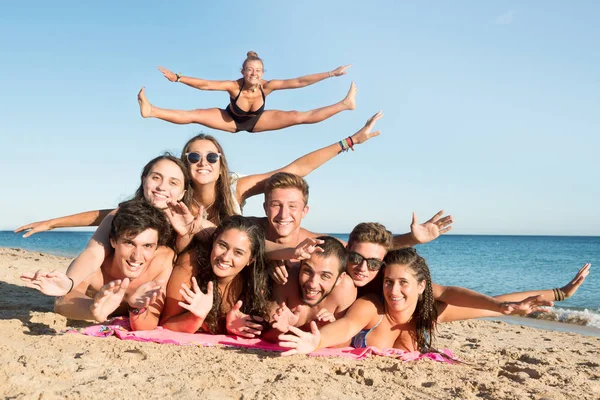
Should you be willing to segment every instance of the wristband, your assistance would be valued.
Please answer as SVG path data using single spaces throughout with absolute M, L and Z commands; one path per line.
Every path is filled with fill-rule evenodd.
M 181 74 L 180 73 L 176 73 L 176 81 L 174 82 L 179 82 L 181 77 Z
M 67 293 L 65 294 L 69 294 L 72 291 L 74 286 L 74 282 L 72 278 L 68 277 L 68 278 L 71 282 L 71 286 Z
M 136 308 L 132 308 L 130 305 L 128 308 L 130 314 L 137 315 L 145 313 L 147 311 L 147 307 L 144 307 L 140 309 Z

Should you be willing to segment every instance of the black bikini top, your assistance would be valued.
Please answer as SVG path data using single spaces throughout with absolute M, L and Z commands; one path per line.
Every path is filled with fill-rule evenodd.
M 235 99 L 230 97 L 230 102 L 233 113 L 239 116 L 251 116 L 259 114 L 264 111 L 265 103 L 265 95 L 263 91 L 262 86 L 259 86 L 262 96 L 263 101 L 263 105 L 259 109 L 255 111 L 247 111 L 243 110 L 237 105 L 237 101 L 241 94 L 245 83 L 245 80 L 242 85 L 238 94 Z

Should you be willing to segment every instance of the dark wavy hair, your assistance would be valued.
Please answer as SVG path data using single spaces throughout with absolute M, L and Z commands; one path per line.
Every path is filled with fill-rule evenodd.
M 438 315 L 436 304 L 433 296 L 432 283 L 429 268 L 424 258 L 420 256 L 414 248 L 405 248 L 388 252 L 384 259 L 385 265 L 379 275 L 383 276 L 385 269 L 394 264 L 405 265 L 412 271 L 414 276 L 418 282 L 425 281 L 425 290 L 419 297 L 413 317 L 416 322 L 416 331 L 414 337 L 420 350 L 432 348 L 433 337 Z M 429 331 L 429 335 L 425 334 Z
M 121 203 L 112 221 L 109 237 L 113 240 L 117 241 L 123 237 L 131 238 L 136 236 L 148 229 L 153 229 L 157 231 L 158 235 L 158 246 L 162 246 L 167 245 L 172 235 L 172 227 L 164 212 L 155 207 L 144 199 L 140 200 L 132 200 Z
M 213 136 L 205 134 L 199 134 L 189 139 L 182 149 L 181 160 L 184 164 L 188 173 L 191 167 L 186 156 L 192 143 L 201 140 L 206 140 L 213 143 L 221 155 L 219 159 L 220 170 L 219 177 L 216 182 L 215 187 L 216 196 L 209 215 L 210 221 L 217 225 L 223 220 L 228 217 L 236 214 L 236 208 L 231 187 L 231 178 L 225 154 L 223 149 L 219 142 Z M 192 200 L 194 194 L 193 181 L 191 181 L 190 190 L 187 192 Z M 198 211 L 198 206 L 192 201 L 191 209 L 195 215 Z
M 271 297 L 271 288 L 272 284 L 266 268 L 265 247 L 265 236 L 263 228 L 248 218 L 237 215 L 224 219 L 215 231 L 210 242 L 197 244 L 196 249 L 198 256 L 198 273 L 196 278 L 201 289 L 205 292 L 207 288 L 208 282 L 213 282 L 213 306 L 206 318 L 205 323 L 211 333 L 223 333 L 225 315 L 221 310 L 222 301 L 226 301 L 233 307 L 238 300 L 242 300 L 243 304 L 241 310 L 244 314 L 259 316 L 268 319 L 268 302 Z M 218 288 L 217 276 L 214 274 L 210 260 L 210 256 L 213 245 L 219 236 L 230 229 L 236 229 L 247 234 L 250 241 L 251 261 L 234 279 L 242 279 L 242 290 L 238 298 L 231 297 L 224 299 Z

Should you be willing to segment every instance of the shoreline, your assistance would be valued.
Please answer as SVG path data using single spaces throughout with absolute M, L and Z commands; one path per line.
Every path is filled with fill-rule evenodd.
M 230 347 L 179 346 L 86 336 L 74 333 L 57 334 L 70 326 L 83 324 L 53 313 L 53 298 L 24 287 L 18 275 L 41 268 L 65 270 L 70 262 L 69 258 L 22 250 L 0 249 L 0 348 L 4 361 L 0 367 L 0 395 L 4 398 L 62 398 L 95 399 L 101 396 L 119 398 L 211 398 L 254 399 L 269 398 L 286 400 L 310 398 L 361 399 L 376 397 L 423 399 L 427 398 L 496 399 L 535 398 L 569 399 L 573 398 L 592 399 L 600 396 L 600 338 L 569 332 L 540 330 L 525 325 L 520 317 L 516 326 L 502 321 L 474 320 L 440 324 L 436 334 L 435 347 L 449 349 L 464 363 L 449 364 L 430 361 L 402 362 L 389 357 L 373 356 L 363 360 L 350 360 L 336 357 L 282 356 L 278 353 Z

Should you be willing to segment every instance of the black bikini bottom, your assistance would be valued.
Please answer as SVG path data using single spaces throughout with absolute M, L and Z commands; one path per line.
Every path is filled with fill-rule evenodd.
M 260 117 L 265 110 L 262 110 L 253 115 L 247 116 L 241 116 L 234 114 L 231 110 L 229 104 L 225 110 L 235 123 L 236 127 L 236 132 L 242 131 L 253 132 L 253 130 Z

